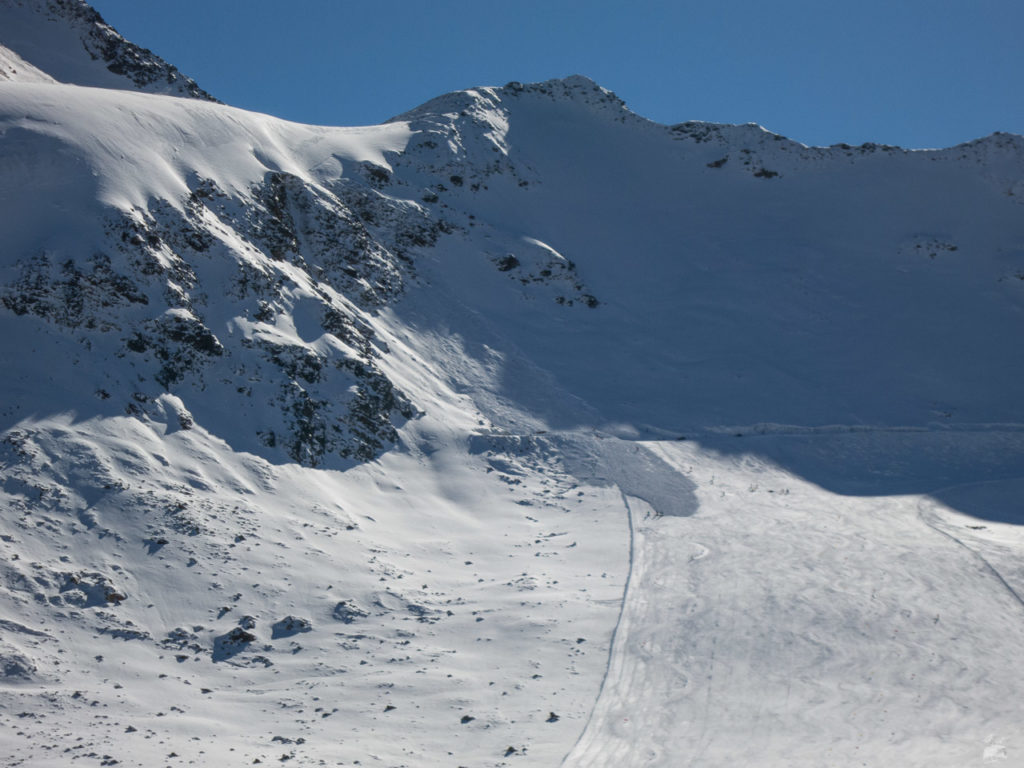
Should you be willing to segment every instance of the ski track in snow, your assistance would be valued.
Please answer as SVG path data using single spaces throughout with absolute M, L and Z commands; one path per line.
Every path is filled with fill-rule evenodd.
M 660 443 L 650 449 L 699 484 L 700 509 L 687 518 L 663 517 L 641 500 L 623 495 L 633 530 L 631 571 L 604 683 L 588 725 L 562 766 L 840 766 L 880 765 L 953 766 L 989 765 L 1019 754 L 1024 732 L 1014 702 L 1024 677 L 1014 660 L 1024 635 L 1019 594 L 979 550 L 957 537 L 995 528 L 1003 557 L 1020 556 L 1024 539 L 1015 525 L 981 524 L 954 512 L 956 536 L 931 497 L 856 498 L 836 496 L 769 466 L 741 460 L 723 463 L 677 443 Z M 923 534 L 932 528 L 940 539 Z

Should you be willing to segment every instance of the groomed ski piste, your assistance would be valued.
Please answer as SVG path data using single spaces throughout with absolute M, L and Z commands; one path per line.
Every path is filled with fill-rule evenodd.
M 1014 766 L 1024 760 L 1024 453 L 1024 353 L 1018 343 L 1024 297 L 1024 139 L 1003 133 L 946 150 L 912 151 L 883 146 L 808 148 L 753 125 L 652 124 L 585 77 L 449 93 L 382 126 L 335 128 L 298 125 L 204 100 L 80 85 L 13 49 L 0 56 L 0 314 L 4 396 L 0 403 L 0 763 L 18 767 L 263 765 L 666 767 Z
M 971 497 L 997 520 L 968 516 L 926 495 L 843 496 L 756 460 L 717 461 L 675 444 L 649 444 L 645 447 L 694 481 L 696 501 L 687 517 L 659 517 L 648 503 L 628 497 L 635 535 L 630 581 L 602 693 L 580 741 L 564 764 L 570 766 L 669 765 L 988 765 L 1013 760 L 1020 732 L 1013 722 L 1021 679 L 1005 639 L 1018 636 L 1022 608 L 1019 523 L 1019 481 L 996 481 L 946 489 L 961 501 Z M 857 461 L 876 443 L 837 438 L 817 448 L 838 462 Z M 955 450 L 947 436 L 927 435 L 914 442 L 914 454 Z

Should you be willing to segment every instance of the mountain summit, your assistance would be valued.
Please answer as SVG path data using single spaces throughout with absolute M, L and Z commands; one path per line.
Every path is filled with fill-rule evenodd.
M 3 31 L 0 41 L 0 81 L 35 82 L 51 79 L 64 83 L 86 86 L 138 90 L 145 92 L 216 101 L 192 80 L 153 53 L 126 40 L 103 20 L 102 16 L 83 0 L 0 0 L 0 23 Z
M 376 127 L 303 126 L 216 103 L 168 64 L 122 39 L 82 2 L 0 2 L 0 243 L 0 356 L 6 362 L 0 416 L 0 756 L 5 765 L 305 764 L 650 766 L 979 765 L 1022 756 L 1023 525 L 1019 502 L 1024 480 L 1024 353 L 1014 341 L 1024 306 L 1024 138 L 1002 133 L 942 151 L 911 151 L 879 145 L 807 147 L 754 125 L 658 124 L 633 114 L 615 95 L 582 76 L 448 93 Z

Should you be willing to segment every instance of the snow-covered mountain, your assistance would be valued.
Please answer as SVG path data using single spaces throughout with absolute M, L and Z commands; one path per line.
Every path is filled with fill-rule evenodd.
M 107 24 L 95 10 L 83 0 L 0 0 L 3 29 L 0 41 L 0 82 L 58 82 L 85 86 L 132 89 L 153 93 L 215 101 L 191 79 L 151 52 L 128 41 Z
M 1016 662 L 1024 635 L 1022 351 L 1016 343 L 1024 300 L 1024 137 L 998 134 L 939 152 L 880 146 L 809 148 L 752 125 L 652 124 L 585 77 L 449 93 L 377 127 L 333 128 L 300 125 L 214 103 L 169 65 L 124 41 L 82 2 L 1 3 L 0 88 L 0 347 L 6 366 L 0 428 L 0 757 L 23 766 L 208 764 L 686 766 L 1012 765 L 1024 756 L 1024 672 Z M 97 54 L 95 34 L 120 42 Z

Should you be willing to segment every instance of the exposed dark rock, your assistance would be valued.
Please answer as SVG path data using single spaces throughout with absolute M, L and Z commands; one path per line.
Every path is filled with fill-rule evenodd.
M 347 601 L 340 601 L 333 610 L 332 614 L 334 618 L 346 624 L 351 623 L 360 618 L 364 618 L 370 614 L 360 608 L 356 605 Z
M 120 328 L 117 308 L 131 304 L 146 305 L 150 301 L 139 286 L 127 276 L 114 271 L 109 257 L 103 254 L 96 254 L 81 268 L 72 258 L 53 264 L 47 255 L 39 255 L 21 263 L 19 277 L 0 291 L 0 302 L 4 307 L 18 315 L 32 314 L 62 327 L 73 329 L 80 327 L 101 332 Z
M 272 639 L 277 639 L 311 631 L 313 626 L 308 619 L 288 616 L 272 624 Z
M 507 272 L 520 266 L 519 260 L 513 254 L 509 254 L 497 260 L 496 264 L 499 271 Z
M 212 657 L 214 662 L 229 660 L 245 650 L 257 638 L 254 634 L 240 627 L 236 627 L 229 632 L 215 638 Z
M 48 13 L 69 19 L 81 34 L 83 47 L 92 59 L 103 61 L 111 72 L 125 77 L 141 90 L 176 95 L 210 101 L 217 100 L 197 85 L 194 80 L 185 76 L 175 67 L 166 62 L 151 51 L 126 40 L 104 21 L 100 14 L 82 0 L 47 0 Z

